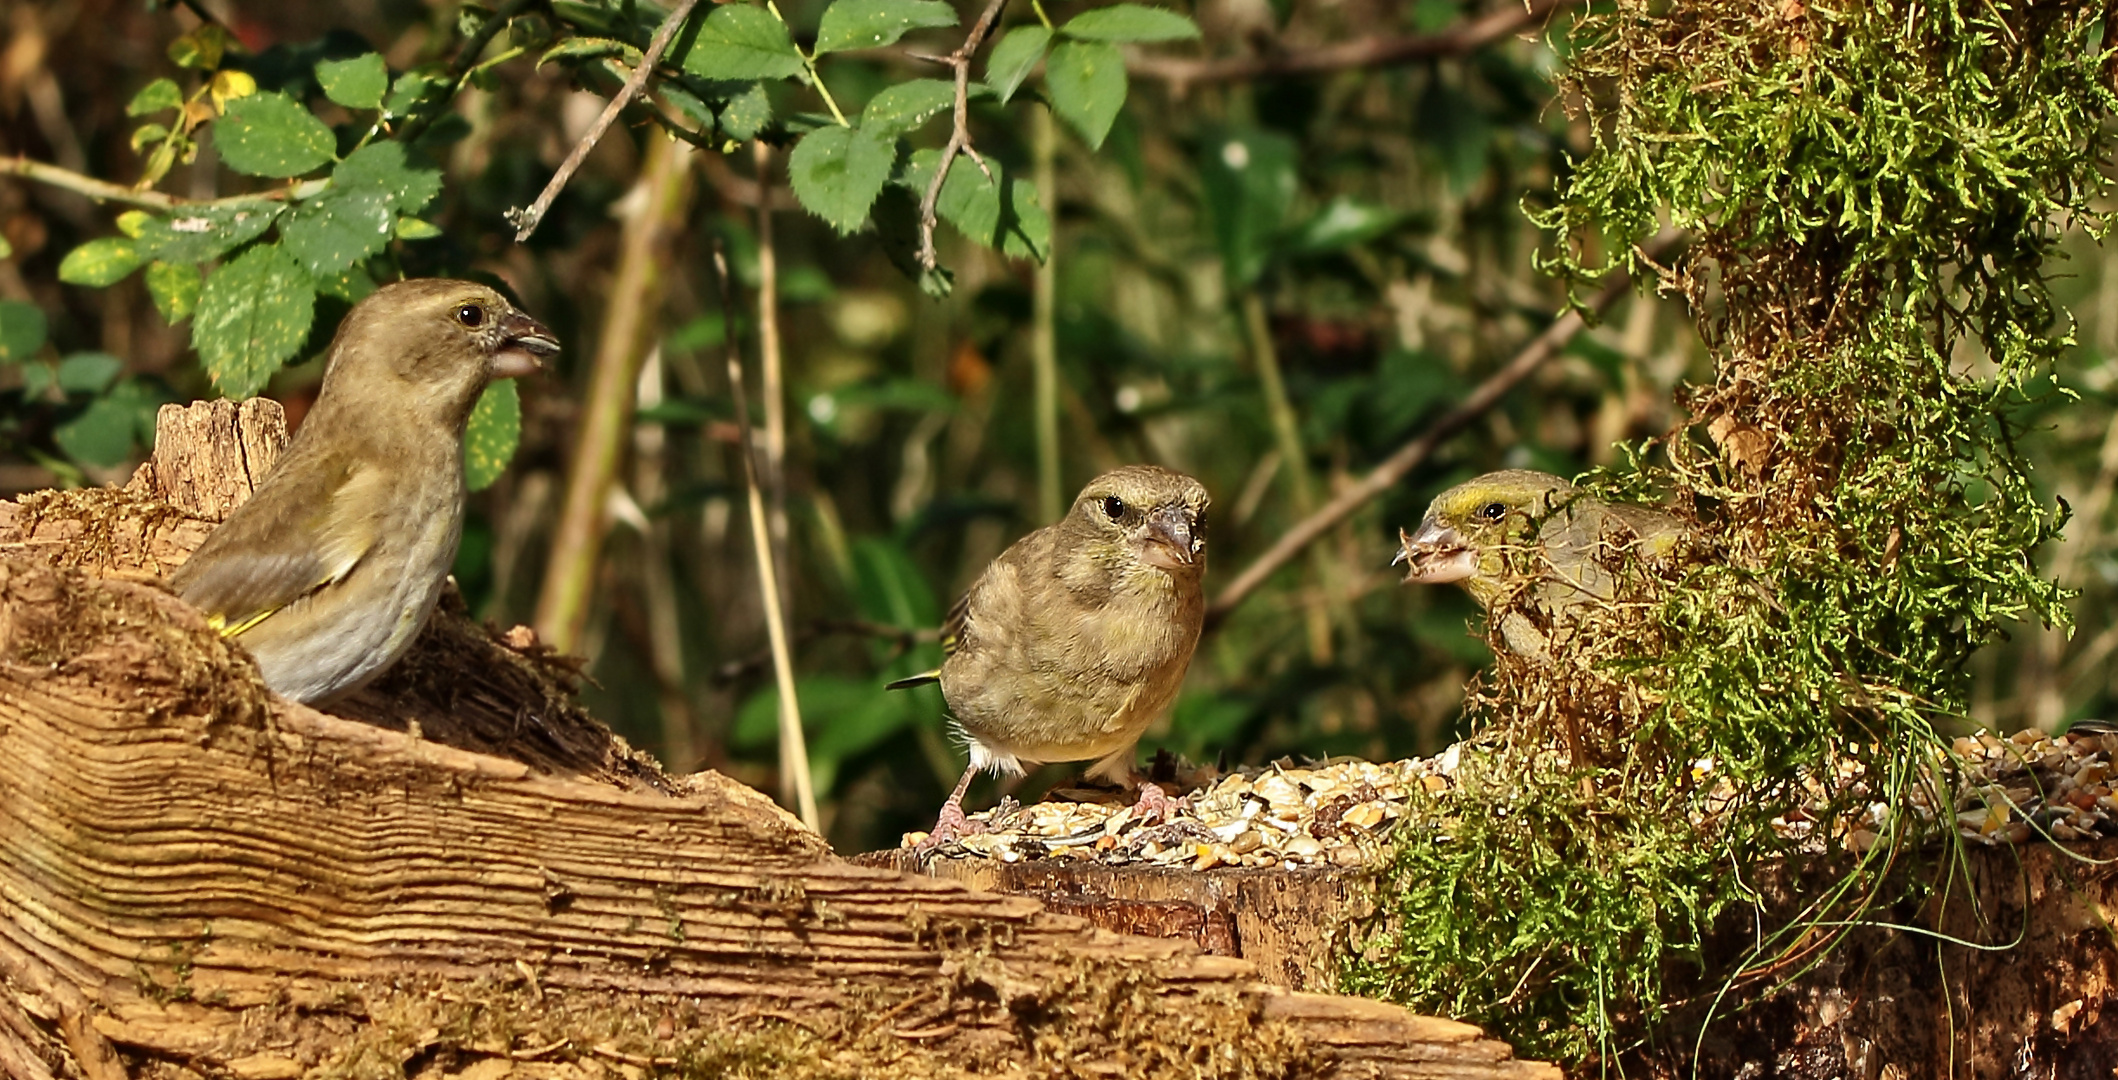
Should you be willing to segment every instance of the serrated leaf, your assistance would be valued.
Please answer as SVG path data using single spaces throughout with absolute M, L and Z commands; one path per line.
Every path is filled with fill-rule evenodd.
M 917 129 L 933 117 L 952 108 L 954 100 L 954 85 L 949 81 L 933 79 L 917 79 L 887 87 L 868 102 L 861 116 L 860 129 L 880 138 L 895 137 Z
M 836 0 L 822 14 L 813 53 L 820 56 L 831 52 L 887 46 L 896 42 L 912 29 L 955 26 L 958 18 L 954 8 L 942 0 Z
M 35 356 L 46 340 L 48 331 L 47 319 L 43 311 L 33 304 L 19 301 L 0 300 L 0 363 L 18 364 Z
M 999 40 L 989 54 L 986 64 L 986 81 L 1001 102 L 1006 104 L 1040 61 L 1044 60 L 1051 38 L 1051 31 L 1041 25 L 1031 24 L 1013 28 Z
M 334 187 L 308 200 L 289 213 L 279 228 L 282 241 L 313 278 L 335 274 L 382 250 L 394 234 L 396 219 L 390 192 L 367 187 Z
M 126 116 L 136 117 L 166 110 L 181 108 L 183 101 L 180 89 L 172 79 L 160 78 L 151 82 L 138 91 L 129 102 L 126 109 Z
M 343 271 L 315 280 L 315 288 L 319 294 L 330 296 L 354 305 L 371 294 L 379 287 L 364 264 L 356 264 Z
M 762 83 L 757 83 L 729 100 L 719 113 L 718 122 L 723 133 L 734 139 L 745 140 L 753 138 L 773 118 L 770 98 Z
M 1080 13 L 1060 27 L 1059 33 L 1072 39 L 1121 43 L 1145 43 L 1197 39 L 1201 31 L 1189 17 L 1169 9 L 1132 3 L 1120 3 Z
M 314 67 L 318 82 L 327 97 L 337 104 L 352 109 L 371 110 L 380 108 L 389 84 L 387 66 L 382 56 L 371 52 L 351 59 L 321 61 Z
M 513 379 L 495 381 L 485 389 L 474 408 L 465 431 L 464 442 L 465 482 L 469 491 L 483 490 L 501 475 L 512 458 L 519 443 L 521 424 L 519 393 Z
M 1013 257 L 1043 260 L 1049 256 L 1051 228 L 1049 216 L 1040 205 L 1035 187 L 1029 181 L 1008 176 L 1000 162 L 988 156 L 987 163 L 994 176 L 990 179 L 966 156 L 959 156 L 952 165 L 936 205 L 937 215 L 977 243 Z M 939 150 L 923 149 L 914 154 L 902 177 L 902 183 L 915 193 L 924 194 L 940 157 Z
M 394 82 L 390 93 L 384 102 L 384 113 L 389 116 L 407 116 L 423 102 L 426 94 L 435 87 L 446 83 L 426 72 L 414 70 L 401 73 Z
M 843 235 L 858 229 L 867 218 L 868 210 L 889 179 L 896 155 L 895 139 L 835 125 L 814 131 L 803 137 L 789 157 L 789 182 L 798 200 L 809 211 L 826 220 Z
M 803 71 L 803 63 L 783 23 L 763 9 L 743 3 L 731 3 L 712 10 L 678 61 L 683 70 L 708 78 L 739 81 L 793 77 Z
M 333 187 L 374 189 L 390 193 L 392 208 L 403 214 L 417 214 L 441 191 L 442 181 L 439 169 L 411 164 L 402 145 L 391 140 L 371 144 L 350 154 L 332 173 Z
M 1100 148 L 1126 98 L 1128 86 L 1122 55 L 1116 46 L 1105 42 L 1062 41 L 1053 47 L 1046 62 L 1046 83 L 1053 110 L 1076 130 L 1092 149 Z
M 313 318 L 314 286 L 293 255 L 275 243 L 254 246 L 222 266 L 204 281 L 193 325 L 192 341 L 204 366 L 223 396 L 239 399 L 255 395 L 306 339 Z
M 335 140 L 329 128 L 296 101 L 281 91 L 254 95 L 231 102 L 224 118 L 216 125 L 216 144 L 225 163 L 236 171 L 255 176 L 287 179 L 319 168 L 335 156 Z
M 56 383 L 64 393 L 98 394 L 111 384 L 123 370 L 124 365 L 118 358 L 102 352 L 82 352 L 67 356 L 60 363 L 57 370 Z
M 138 251 L 142 257 L 174 263 L 193 263 L 211 260 L 261 235 L 288 208 L 284 202 L 266 200 L 236 203 L 180 207 L 165 218 L 152 218 L 142 223 Z
M 58 275 L 62 282 L 91 287 L 106 287 L 122 280 L 140 266 L 141 258 L 135 248 L 135 241 L 125 237 L 108 237 L 90 241 L 74 249 L 65 256 L 60 265 Z

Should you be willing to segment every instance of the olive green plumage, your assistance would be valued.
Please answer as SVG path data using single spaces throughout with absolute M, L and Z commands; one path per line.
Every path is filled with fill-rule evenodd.
M 1586 606 L 1618 600 L 1624 590 L 1618 573 L 1629 557 L 1655 561 L 1669 558 L 1685 534 L 1684 525 L 1672 515 L 1644 507 L 1608 503 L 1585 494 L 1561 477 L 1531 470 L 1506 470 L 1485 474 L 1447 490 L 1433 500 L 1416 534 L 1401 533 L 1398 560 L 1408 564 L 1407 582 L 1460 583 L 1489 614 L 1500 608 L 1502 637 L 1512 652 L 1538 660 L 1548 657 L 1550 635 L 1571 628 Z
M 489 287 L 462 281 L 419 279 L 385 286 L 354 306 L 332 342 L 320 395 L 281 458 L 251 499 L 229 516 L 170 580 L 176 592 L 252 653 L 269 688 L 296 701 L 323 702 L 357 689 L 401 657 L 434 607 L 457 552 L 466 498 L 462 442 L 470 412 L 490 380 L 529 374 L 560 347 L 550 332 Z
M 990 565 L 953 608 L 943 627 L 945 658 L 940 669 L 892 686 L 937 680 L 970 753 L 970 766 L 944 814 L 944 821 L 977 770 L 1022 774 L 1027 764 L 1092 760 L 1091 774 L 1123 780 L 1132 773 L 1132 751 L 1148 724 L 1169 707 L 1181 686 L 1203 626 L 1207 491 L 1193 478 L 1157 466 L 1133 465 L 1106 472 L 1082 488 L 1065 517 L 1020 539 Z

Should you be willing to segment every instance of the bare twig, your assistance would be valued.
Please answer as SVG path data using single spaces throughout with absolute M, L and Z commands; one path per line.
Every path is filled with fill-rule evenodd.
M 461 89 L 464 80 L 476 65 L 485 48 L 513 17 L 532 4 L 536 0 L 509 0 L 469 36 L 449 66 L 450 85 L 448 94 L 444 96 L 434 109 L 414 117 L 403 126 L 398 137 L 407 147 L 425 133 Z
M 558 195 L 617 116 L 642 90 L 676 32 L 688 19 L 699 0 L 679 0 L 678 4 L 658 27 L 640 61 L 623 86 L 577 143 L 533 204 L 526 211 L 509 211 L 508 218 L 517 227 L 516 243 L 525 242 L 534 232 Z
M 780 759 L 784 790 L 790 786 L 798 814 L 809 829 L 821 829 L 798 704 L 790 648 L 780 601 L 780 588 L 766 518 L 755 441 L 747 436 L 741 442 L 753 546 L 759 573 L 759 589 L 765 612 L 769 643 L 772 651 L 779 699 Z M 752 432 L 737 326 L 736 284 L 729 269 L 723 243 L 716 237 L 711 258 L 721 286 L 728 374 L 738 429 L 746 433 Z
M 1166 81 L 1180 95 L 1193 84 L 1328 73 L 1350 69 L 1386 66 L 1471 53 L 1543 19 L 1573 0 L 1530 0 L 1525 5 L 1508 4 L 1440 33 L 1406 36 L 1362 38 L 1313 49 L 1244 57 L 1206 59 L 1137 54 L 1127 58 L 1127 70 L 1132 75 Z
M 962 44 L 948 56 L 938 59 L 952 68 L 954 77 L 953 133 L 942 151 L 933 177 L 921 201 L 919 263 L 924 271 L 933 271 L 937 264 L 934 242 L 939 196 L 953 161 L 959 153 L 968 153 L 990 180 L 993 175 L 971 145 L 968 123 L 968 85 L 970 61 L 991 30 L 1005 4 L 1005 0 L 988 0 L 987 5 Z
M 790 568 L 785 469 L 786 427 L 783 357 L 778 309 L 778 275 L 772 211 L 768 204 L 757 207 L 759 289 L 758 296 L 758 330 L 765 427 L 763 478 L 765 484 L 767 517 L 775 564 L 785 572 Z M 762 141 L 752 142 L 756 181 L 762 191 L 769 182 L 772 149 Z M 780 601 L 784 617 L 793 618 L 792 586 L 788 576 L 780 580 Z
M 1217 625 L 1271 576 L 1318 538 L 1391 487 L 1430 456 L 1445 441 L 1494 407 L 1511 389 L 1553 357 L 1587 324 L 1581 310 L 1563 314 L 1504 366 L 1479 385 L 1461 403 L 1359 480 L 1292 528 L 1247 567 L 1216 598 L 1207 611 L 1208 626 Z M 1614 271 L 1605 288 L 1583 305 L 1590 314 L 1601 314 L 1631 289 L 1631 276 L 1621 269 Z M 1665 232 L 1639 248 L 1651 260 L 1675 246 L 1681 234 Z
M 1056 355 L 1056 280 L 1057 234 L 1055 229 L 1045 260 L 1034 270 L 1031 337 L 1040 524 L 1057 521 L 1066 508 L 1060 456 L 1058 361 Z M 1055 173 L 1057 138 L 1050 108 L 1035 108 L 1030 119 L 1034 180 L 1039 196 L 1056 223 L 1058 204 Z
M 308 197 L 328 186 L 327 180 L 297 181 L 273 190 L 208 200 L 189 199 L 150 189 L 139 189 L 98 179 L 51 164 L 19 156 L 0 157 L 0 175 L 12 175 L 82 195 L 94 200 L 115 202 L 165 211 L 187 206 L 227 206 L 246 202 L 281 201 Z

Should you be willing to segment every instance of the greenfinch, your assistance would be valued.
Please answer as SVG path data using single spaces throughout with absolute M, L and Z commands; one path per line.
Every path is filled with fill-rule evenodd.
M 1182 684 L 1203 627 L 1208 493 L 1196 479 L 1165 468 L 1132 464 L 1100 475 L 1081 490 L 1063 519 L 1020 538 L 986 569 L 951 610 L 941 631 L 945 658 L 938 670 L 891 684 L 893 689 L 937 680 L 969 753 L 969 765 L 941 812 L 929 848 L 968 832 L 961 800 L 978 771 L 1021 775 L 1029 764 L 1093 760 L 1089 775 L 1123 781 L 1133 777 L 1133 748 L 1149 724 L 1170 706 Z M 1154 784 L 1141 784 L 1139 810 L 1152 815 L 1166 811 L 1167 798 Z
M 353 307 L 330 345 L 321 392 L 298 432 L 254 495 L 225 519 L 170 579 L 173 590 L 254 656 L 267 687 L 298 702 L 324 703 L 354 691 L 386 669 L 407 650 L 441 595 L 458 548 L 466 500 L 463 441 L 470 412 L 490 380 L 528 375 L 560 348 L 550 331 L 487 286 L 457 280 L 417 279 L 384 286 Z
M 1460 583 L 1490 615 L 1498 614 L 1503 642 L 1515 654 L 1541 661 L 1548 659 L 1552 634 L 1570 631 L 1590 605 L 1609 603 L 1621 597 L 1621 574 L 1629 556 L 1657 562 L 1669 558 L 1686 533 L 1683 524 L 1672 515 L 1644 507 L 1608 503 L 1585 494 L 1560 476 L 1529 470 L 1506 470 L 1485 474 L 1447 490 L 1434 499 L 1416 533 L 1399 532 L 1401 545 L 1395 561 L 1409 565 L 1405 581 L 1431 584 Z

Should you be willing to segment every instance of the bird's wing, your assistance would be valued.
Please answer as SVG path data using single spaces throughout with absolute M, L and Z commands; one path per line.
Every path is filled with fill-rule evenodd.
M 217 528 L 171 581 L 181 597 L 207 614 L 210 625 L 227 637 L 241 635 L 293 602 L 343 580 L 371 551 L 382 532 L 374 515 L 361 509 L 376 502 L 361 495 L 384 480 L 376 471 L 347 467 L 318 469 L 313 477 L 295 477 L 262 490 Z

